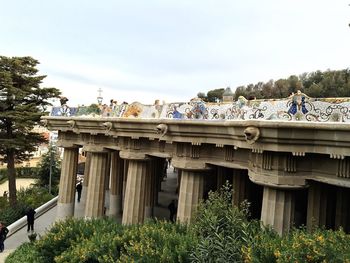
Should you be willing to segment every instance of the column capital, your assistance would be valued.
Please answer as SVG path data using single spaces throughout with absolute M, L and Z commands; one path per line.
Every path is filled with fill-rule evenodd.
M 63 140 L 58 140 L 56 144 L 57 147 L 68 148 L 77 148 L 81 147 L 80 145 L 73 143 L 75 142 Z
M 171 162 L 172 166 L 178 169 L 186 170 L 191 171 L 206 171 L 211 170 L 211 167 L 208 166 L 205 161 L 201 160 L 195 160 L 191 158 L 182 157 L 180 158 L 174 157 Z
M 103 146 L 103 145 L 92 144 L 88 144 L 83 146 L 83 151 L 97 153 L 99 152 L 106 153 L 110 151 Z
M 120 157 L 123 159 L 132 160 L 147 161 L 151 160 L 151 157 L 146 154 L 147 153 L 141 152 L 125 150 L 121 150 L 123 151 L 120 151 Z

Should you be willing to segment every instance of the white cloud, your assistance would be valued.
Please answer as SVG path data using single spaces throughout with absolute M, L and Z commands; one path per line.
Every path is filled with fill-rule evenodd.
M 97 91 L 101 87 L 106 103 L 111 98 L 121 101 L 151 103 L 156 99 L 171 101 L 187 101 L 199 92 L 230 85 L 232 89 L 240 85 L 287 77 L 292 74 L 299 74 L 316 70 L 339 69 L 349 67 L 350 30 L 348 26 L 350 19 L 348 3 L 344 1 L 308 0 L 272 0 L 260 1 L 256 0 L 236 1 L 229 0 L 215 1 L 210 0 L 192 1 L 173 0 L 169 1 L 152 0 L 144 2 L 140 1 L 106 1 L 102 4 L 95 1 L 82 1 L 54 0 L 50 1 L 32 0 L 30 4 L 24 5 L 17 1 L 4 1 L 2 8 L 7 11 L 0 18 L 1 51 L 3 55 L 14 56 L 31 55 L 39 60 L 41 73 L 49 75 L 43 84 L 59 88 L 72 104 L 88 104 L 96 101 Z

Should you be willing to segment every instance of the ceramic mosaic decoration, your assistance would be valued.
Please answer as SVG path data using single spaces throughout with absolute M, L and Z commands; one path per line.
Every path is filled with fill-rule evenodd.
M 86 107 L 79 107 L 71 108 L 66 105 L 59 107 L 53 107 L 51 114 L 53 116 L 111 117 L 134 118 L 156 118 L 179 119 L 184 120 L 188 119 L 207 120 L 247 120 L 251 119 L 272 120 L 299 121 L 324 122 L 350 122 L 350 98 L 311 98 L 299 91 L 286 99 L 252 100 L 248 100 L 241 95 L 237 101 L 229 103 L 207 103 L 198 98 L 193 99 L 189 102 L 172 103 L 160 105 L 158 101 L 153 105 L 146 105 L 136 102 L 130 104 L 124 103 L 119 105 L 115 102 L 109 106 L 105 105 L 99 106 L 101 114 L 86 114 Z

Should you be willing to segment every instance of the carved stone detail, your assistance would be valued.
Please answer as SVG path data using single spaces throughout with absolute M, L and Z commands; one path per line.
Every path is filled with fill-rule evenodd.
M 176 156 L 181 157 L 183 157 L 184 153 L 184 144 L 182 143 L 176 143 Z
M 330 156 L 331 159 L 343 159 L 346 157 L 343 155 L 331 153 Z
M 74 120 L 70 120 L 68 121 L 67 122 L 68 126 L 69 124 L 69 128 L 73 129 L 74 128 L 76 123 L 75 122 Z
M 272 170 L 272 163 L 273 157 L 272 153 L 266 152 L 264 152 L 262 158 L 263 156 L 262 161 L 262 168 L 266 170 Z
M 295 173 L 297 171 L 296 169 L 296 165 L 297 161 L 295 157 L 296 156 L 290 155 L 286 155 L 285 158 L 284 171 L 287 172 Z
M 191 158 L 198 159 L 200 156 L 200 145 L 191 145 Z
M 338 162 L 337 172 L 337 176 L 341 178 L 350 178 L 350 159 L 346 158 L 344 159 L 339 159 Z
M 106 122 L 102 123 L 102 125 L 105 129 L 106 131 L 106 135 L 108 135 L 111 130 L 113 126 L 112 122 Z
M 295 156 L 305 156 L 305 152 L 292 152 L 292 155 Z
M 162 138 L 168 131 L 168 125 L 164 124 L 160 124 L 156 126 L 156 130 L 159 135 L 160 133 L 160 138 Z
M 225 161 L 233 161 L 234 159 L 234 152 L 235 150 L 233 146 L 225 146 Z
M 261 154 L 263 153 L 263 149 L 261 149 L 253 148 L 252 151 L 252 153 L 256 153 Z
M 130 142 L 130 148 L 136 150 L 140 150 L 141 148 L 141 143 L 139 139 L 131 139 Z
M 244 131 L 245 137 L 248 144 L 253 144 L 258 140 L 260 136 L 260 132 L 259 128 L 252 126 L 248 126 Z

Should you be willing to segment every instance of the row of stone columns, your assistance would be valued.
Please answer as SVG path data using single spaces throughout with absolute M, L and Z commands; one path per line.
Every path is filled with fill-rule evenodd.
M 124 160 L 119 155 L 116 151 L 110 153 L 110 166 L 107 152 L 91 152 L 87 153 L 84 187 L 82 202 L 86 199 L 85 218 L 100 217 L 104 215 L 105 186 L 111 173 L 110 188 L 110 204 L 109 215 L 115 217 L 122 211 L 123 182 L 127 177 L 124 193 L 124 202 L 122 224 L 131 224 L 143 222 L 144 218 L 152 216 L 152 209 L 155 204 L 160 180 L 155 175 L 160 173 L 163 165 L 159 161 L 139 160 L 128 160 L 126 169 Z M 293 196 L 290 192 L 264 187 L 263 201 L 261 219 L 266 224 L 272 225 L 279 233 L 289 229 L 293 217 L 294 201 Z M 192 171 L 182 170 L 180 184 L 178 206 L 177 220 L 181 222 L 189 222 L 200 201 L 203 197 L 204 185 L 204 175 L 199 171 Z M 58 219 L 73 216 L 74 212 L 74 202 L 78 153 L 78 148 L 65 148 L 63 161 L 58 204 Z M 247 198 L 246 191 L 247 185 L 244 178 L 237 170 L 233 175 L 234 195 L 233 204 L 238 204 Z M 218 179 L 218 186 L 223 183 L 223 173 L 219 168 Z
M 117 151 L 106 152 L 100 151 L 92 152 L 87 152 L 86 159 L 83 185 L 84 189 L 82 194 L 81 203 L 86 205 L 84 214 L 85 218 L 103 217 L 105 213 L 105 197 L 106 189 L 110 189 L 109 200 L 109 217 L 117 217 L 123 209 L 122 224 L 131 224 L 143 222 L 145 217 L 151 217 L 153 214 L 153 208 L 157 201 L 158 196 L 157 192 L 161 189 L 159 184 L 164 165 L 163 160 L 159 158 L 129 159 L 125 160 L 120 157 Z M 78 152 L 78 147 L 65 147 L 62 166 L 58 204 L 57 219 L 61 219 L 74 216 L 75 192 Z
M 84 216 L 88 218 L 101 217 L 105 215 L 105 200 L 106 186 L 110 187 L 109 204 L 109 216 L 116 217 L 123 211 L 122 224 L 142 223 L 144 219 L 153 215 L 153 208 L 157 202 L 163 168 L 163 162 L 160 158 L 128 159 L 122 159 L 117 151 L 105 152 L 92 152 L 87 153 L 85 168 L 84 190 L 81 200 L 82 204 L 86 203 Z M 307 225 L 309 229 L 314 225 L 320 226 L 330 224 L 336 228 L 343 226 L 350 228 L 348 221 L 350 217 L 350 194 L 348 189 L 338 187 L 334 193 L 322 194 L 326 189 L 324 185 L 317 183 L 312 183 L 308 191 L 307 210 Z M 292 225 L 295 215 L 295 199 L 296 191 L 273 188 L 268 186 L 263 186 L 261 210 L 261 220 L 264 224 L 273 226 L 276 231 L 280 233 L 288 231 Z M 190 222 L 194 211 L 196 210 L 200 201 L 203 197 L 205 185 L 205 177 L 202 171 L 182 169 L 178 171 L 181 176 L 179 193 L 177 220 L 181 222 Z M 57 209 L 57 219 L 74 216 L 75 190 L 78 155 L 78 147 L 66 147 L 64 151 Z M 248 198 L 249 186 L 248 174 L 243 174 L 238 170 L 231 170 L 233 187 L 234 187 L 233 204 L 237 205 Z M 224 183 L 225 169 L 219 169 L 217 176 L 217 187 Z M 334 196 L 334 200 L 328 199 L 330 195 Z

